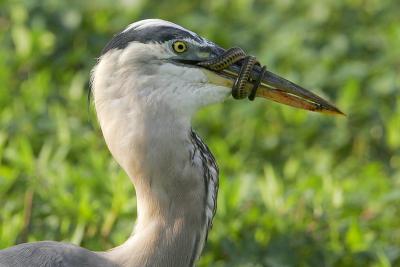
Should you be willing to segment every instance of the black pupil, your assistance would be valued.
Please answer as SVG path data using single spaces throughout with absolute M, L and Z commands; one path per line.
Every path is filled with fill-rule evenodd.
M 183 50 L 184 48 L 183 44 L 178 44 L 178 50 Z

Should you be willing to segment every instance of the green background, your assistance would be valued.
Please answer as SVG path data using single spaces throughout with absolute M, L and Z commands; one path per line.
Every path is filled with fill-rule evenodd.
M 279 1 L 223 0 L 165 1 L 72 1 L 44 0 L 0 1 L 0 249 L 25 241 L 54 240 L 71 242 L 93 250 L 105 250 L 123 242 L 131 232 L 136 214 L 134 192 L 129 180 L 111 157 L 104 143 L 92 105 L 88 105 L 87 97 L 89 73 L 107 40 L 131 22 L 145 18 L 161 18 L 178 23 L 225 47 L 239 46 L 260 59 L 269 69 L 330 99 L 346 113 L 347 117 L 326 116 L 295 109 L 264 100 L 248 101 L 230 101 L 201 110 L 193 120 L 194 127 L 209 145 L 220 166 L 220 186 L 217 215 L 199 266 L 400 266 L 400 1 L 378 0 L 283 0 Z

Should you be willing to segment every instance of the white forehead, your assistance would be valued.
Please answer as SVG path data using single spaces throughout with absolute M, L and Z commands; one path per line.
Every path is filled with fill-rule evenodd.
M 181 30 L 189 32 L 192 34 L 196 34 L 186 29 L 181 26 L 168 21 L 163 20 L 159 19 L 146 19 L 144 20 L 138 21 L 131 24 L 127 26 L 125 30 L 122 32 L 126 32 L 132 29 L 136 29 L 139 30 L 144 29 L 150 27 L 155 27 L 166 26 L 175 28 Z

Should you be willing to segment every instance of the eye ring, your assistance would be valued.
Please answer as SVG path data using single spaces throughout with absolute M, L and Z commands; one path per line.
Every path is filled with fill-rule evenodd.
M 185 42 L 181 41 L 175 41 L 172 46 L 173 50 L 177 53 L 182 53 L 186 51 L 187 49 L 187 44 Z

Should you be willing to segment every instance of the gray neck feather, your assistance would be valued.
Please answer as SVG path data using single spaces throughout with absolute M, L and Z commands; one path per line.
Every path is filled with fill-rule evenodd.
M 138 212 L 137 222 L 133 234 L 124 244 L 105 253 L 106 257 L 124 266 L 193 266 L 200 254 L 204 244 L 210 222 L 206 217 L 207 201 L 207 194 L 204 179 L 204 164 L 195 150 L 200 151 L 193 143 L 189 119 L 178 119 L 174 113 L 167 107 L 158 106 L 158 112 L 146 111 L 139 117 L 122 118 L 130 115 L 119 114 L 115 122 L 124 138 L 114 137 L 119 133 L 103 131 L 110 149 L 114 156 L 128 174 L 136 189 Z

